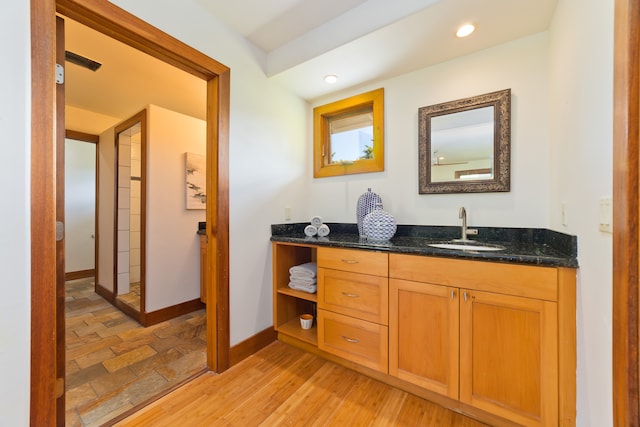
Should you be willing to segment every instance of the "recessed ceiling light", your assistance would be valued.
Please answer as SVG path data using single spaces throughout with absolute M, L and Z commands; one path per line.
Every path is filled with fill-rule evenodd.
M 475 31 L 475 26 L 472 24 L 464 24 L 458 28 L 456 32 L 456 36 L 461 38 L 469 35 Z
M 338 77 L 339 76 L 331 74 L 333 75 L 327 75 L 324 77 L 324 81 L 327 83 L 332 84 L 336 83 L 338 79 Z

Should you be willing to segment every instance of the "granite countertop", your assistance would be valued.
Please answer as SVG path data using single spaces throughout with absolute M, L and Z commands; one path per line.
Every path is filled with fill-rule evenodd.
M 479 242 L 504 246 L 504 251 L 482 251 L 441 249 L 428 246 L 433 243 L 443 243 L 460 237 L 461 227 L 444 226 L 399 225 L 395 236 L 388 242 L 372 242 L 358 236 L 357 224 L 327 223 L 332 232 L 326 237 L 306 237 L 303 229 L 309 223 L 293 223 L 271 225 L 271 241 L 310 244 L 321 246 L 360 249 L 464 259 L 536 265 L 544 266 L 577 268 L 577 237 L 546 229 L 518 228 L 468 227 L 478 230 L 478 235 L 469 236 L 469 238 Z

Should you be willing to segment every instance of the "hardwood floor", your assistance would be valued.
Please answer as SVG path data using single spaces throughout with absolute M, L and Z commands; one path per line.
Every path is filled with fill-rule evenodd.
M 452 426 L 475 427 L 483 424 L 405 392 L 364 376 L 314 355 L 280 342 L 275 342 L 220 375 L 206 373 L 177 389 L 115 425 L 120 427 L 131 426 L 243 426 Z
M 99 426 L 143 402 L 180 383 L 206 367 L 206 319 L 204 309 L 146 328 L 137 323 L 94 292 L 94 280 L 90 278 L 66 282 L 66 338 L 66 423 L 67 427 L 84 426 Z

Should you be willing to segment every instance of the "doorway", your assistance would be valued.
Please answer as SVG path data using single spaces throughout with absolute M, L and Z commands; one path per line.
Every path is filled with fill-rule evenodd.
M 96 196 L 97 182 L 97 154 L 96 145 L 99 140 L 99 136 L 70 130 L 65 131 L 65 216 L 66 220 L 65 241 L 65 281 L 96 276 L 97 243 L 96 224 L 97 200 Z
M 207 82 L 207 181 L 211 194 L 207 201 L 207 249 L 208 305 L 216 309 L 207 310 L 207 364 L 209 369 L 220 372 L 229 367 L 229 306 L 228 295 L 229 273 L 228 142 L 230 73 L 228 68 L 110 3 L 96 0 L 79 2 L 74 0 L 44 0 L 31 2 L 31 38 L 39 42 L 32 44 L 32 104 L 31 117 L 39 117 L 32 121 L 31 204 L 32 237 L 31 266 L 32 309 L 31 316 L 31 425 L 53 425 L 56 419 L 56 398 L 64 388 L 63 381 L 56 374 L 56 351 L 62 339 L 51 333 L 51 326 L 56 324 L 56 252 L 55 160 L 56 112 L 55 76 L 51 71 L 55 69 L 55 17 L 57 12 L 199 77 Z

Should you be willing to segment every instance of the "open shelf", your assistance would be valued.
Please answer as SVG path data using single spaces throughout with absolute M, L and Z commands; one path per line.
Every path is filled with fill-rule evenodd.
M 316 260 L 316 250 L 313 246 L 273 242 L 273 279 L 274 301 L 274 326 L 278 333 L 294 338 L 317 347 L 317 328 L 315 318 L 313 327 L 307 331 L 301 328 L 299 316 L 304 313 L 316 315 L 318 296 L 314 294 L 290 288 L 288 285 L 290 277 L 290 267 Z
M 277 291 L 278 293 L 313 302 L 317 302 L 317 294 L 315 293 L 313 294 L 302 291 L 296 290 L 288 287 L 284 288 L 278 288 Z
M 311 329 L 306 330 L 301 327 L 299 318 L 297 317 L 282 325 L 277 328 L 278 332 L 288 335 L 313 345 L 317 347 L 317 330 L 316 319 L 314 319 L 314 323 Z

